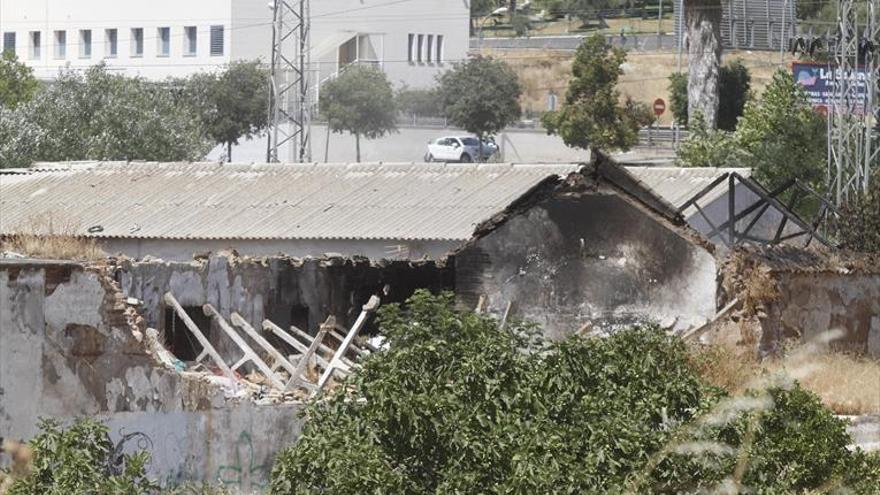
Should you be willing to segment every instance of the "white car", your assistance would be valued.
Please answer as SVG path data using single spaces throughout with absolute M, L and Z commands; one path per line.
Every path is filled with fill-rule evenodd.
M 477 160 L 480 155 L 480 151 L 479 140 L 474 137 L 463 137 L 451 136 L 438 138 L 428 143 L 428 148 L 425 158 L 425 162 L 442 161 L 454 161 L 463 162 L 486 161 L 498 151 L 498 147 L 494 142 L 488 141 L 483 141 L 482 158 Z

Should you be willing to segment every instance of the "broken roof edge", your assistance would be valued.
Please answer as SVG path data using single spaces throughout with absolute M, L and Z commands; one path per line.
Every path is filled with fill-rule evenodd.
M 701 247 L 714 256 L 716 255 L 716 246 L 700 233 L 691 227 L 676 208 L 631 174 L 612 158 L 601 152 L 593 150 L 590 161 L 580 163 L 579 169 L 564 177 L 551 175 L 542 180 L 500 211 L 476 226 L 470 239 L 446 255 L 447 259 L 453 257 L 480 239 L 495 231 L 515 216 L 559 192 L 575 190 L 585 191 L 588 187 L 584 179 L 592 179 L 593 186 L 598 186 L 603 182 L 617 192 L 648 212 L 657 215 L 667 222 L 669 228 L 689 241 Z
M 446 257 L 435 259 L 426 258 L 416 259 L 371 258 L 361 255 L 351 255 L 347 256 L 340 253 L 325 253 L 319 256 L 306 256 L 300 257 L 283 254 L 260 256 L 242 255 L 234 250 L 223 250 L 215 252 L 194 253 L 192 260 L 181 261 L 173 260 L 167 260 L 149 255 L 141 259 L 135 259 L 120 255 L 109 257 L 120 266 L 125 266 L 141 264 L 152 264 L 200 266 L 205 265 L 213 258 L 224 258 L 233 265 L 254 264 L 266 266 L 271 262 L 285 262 L 295 266 L 302 266 L 307 263 L 317 263 L 321 266 L 338 266 L 364 264 L 379 268 L 396 265 L 405 265 L 413 267 L 432 266 L 439 268 L 444 268 L 447 262 Z
M 34 162 L 30 167 L 0 168 L 0 175 L 9 175 L 54 172 L 81 171 L 105 168 L 133 166 L 174 167 L 199 167 L 236 170 L 257 169 L 269 169 L 285 167 L 316 168 L 331 168 L 346 169 L 378 166 L 391 167 L 406 167 L 427 166 L 454 169 L 474 170 L 489 169 L 510 169 L 527 168 L 531 170 L 538 168 L 557 168 L 567 162 L 486 162 L 478 163 L 403 161 L 328 162 L 232 162 L 210 161 L 168 161 L 81 160 L 77 161 L 62 161 L 56 162 L 46 161 Z
M 753 244 L 738 245 L 727 257 L 726 263 L 734 263 L 741 266 L 762 266 L 771 272 L 782 273 L 826 273 L 880 275 L 880 254 L 838 250 L 816 245 L 807 248 L 788 245 L 764 246 Z

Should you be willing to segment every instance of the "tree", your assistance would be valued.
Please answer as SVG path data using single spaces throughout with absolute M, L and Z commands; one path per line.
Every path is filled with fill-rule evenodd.
M 206 140 L 199 120 L 189 108 L 178 104 L 167 87 L 141 79 L 111 74 L 101 65 L 88 69 L 84 73 L 71 71 L 61 73 L 55 82 L 40 89 L 31 101 L 19 105 L 13 110 L 0 109 L 0 161 L 4 167 L 25 167 L 36 161 L 99 160 L 128 160 L 183 161 L 201 159 L 210 147 Z
M 189 104 L 200 116 L 206 136 L 214 142 L 225 145 L 227 160 L 232 161 L 232 145 L 237 145 L 240 138 L 251 138 L 260 134 L 268 124 L 269 74 L 259 61 L 239 61 L 231 63 L 223 72 L 199 74 L 192 76 L 184 82 L 184 104 Z
M 619 104 L 620 96 L 615 86 L 622 72 L 621 65 L 626 61 L 626 55 L 623 50 L 612 46 L 603 36 L 596 34 L 584 41 L 578 48 L 572 68 L 572 79 L 567 90 L 564 103 L 559 111 L 546 113 L 542 120 L 549 133 L 560 135 L 567 146 L 585 149 L 628 149 L 638 142 L 638 131 L 641 123 L 638 113 L 634 113 Z
M 684 4 L 685 10 L 685 21 L 687 25 L 688 59 L 688 116 L 692 120 L 697 112 L 701 113 L 709 128 L 715 129 L 718 119 L 719 97 L 719 79 L 721 52 L 721 40 L 720 29 L 722 9 L 720 0 L 686 0 Z
M 776 71 L 761 96 L 748 102 L 735 132 L 736 144 L 747 152 L 747 160 L 742 164 L 753 168 L 757 179 L 771 190 L 781 185 L 790 178 L 798 178 L 817 191 L 824 191 L 827 153 L 827 129 L 825 119 L 813 110 L 802 87 L 795 82 L 793 76 L 787 71 L 781 69 Z
M 340 133 L 347 131 L 355 136 L 357 162 L 361 160 L 360 145 L 360 138 L 376 139 L 396 130 L 396 111 L 393 90 L 384 72 L 369 66 L 354 65 L 346 68 L 339 77 L 324 84 L 320 94 L 320 112 L 327 118 L 329 129 L 333 132 Z
M 843 206 L 838 230 L 842 246 L 847 249 L 855 251 L 875 253 L 880 254 L 880 179 L 875 175 L 871 180 L 868 191 L 859 195 Z
M 718 129 L 731 131 L 736 128 L 737 120 L 743 113 L 746 104 L 751 94 L 751 76 L 748 68 L 738 59 L 720 68 L 719 89 Z M 687 76 L 680 73 L 674 73 L 670 75 L 670 109 L 677 123 L 681 125 L 688 125 L 688 105 Z
M 398 90 L 395 96 L 397 109 L 401 112 L 410 115 L 438 117 L 443 115 L 442 103 L 437 88 L 421 89 L 414 89 L 404 86 Z
M 770 190 L 778 188 L 791 179 L 797 178 L 821 194 L 825 188 L 826 152 L 826 123 L 823 117 L 813 110 L 801 86 L 796 84 L 791 74 L 783 70 L 778 70 L 759 98 L 752 97 L 747 104 L 734 132 L 716 131 L 703 124 L 701 116 L 691 127 L 691 133 L 679 153 L 679 162 L 686 166 L 749 167 L 753 169 L 755 178 Z M 815 203 L 802 203 L 798 210 L 803 213 L 814 213 Z
M 691 366 L 685 343 L 653 327 L 624 329 L 606 338 L 573 337 L 555 344 L 543 340 L 532 327 L 511 321 L 502 329 L 492 317 L 455 310 L 452 294 L 434 296 L 420 290 L 403 307 L 392 305 L 381 308 L 378 329 L 387 338 L 388 348 L 365 359 L 349 381 L 329 395 L 308 404 L 302 434 L 294 445 L 277 456 L 270 487 L 272 495 L 379 493 L 436 494 L 470 493 L 521 494 L 570 493 L 720 493 L 722 484 L 737 473 L 743 493 L 805 493 L 841 480 L 856 490 L 861 483 L 866 494 L 880 477 L 880 461 L 849 450 L 845 424 L 821 406 L 816 396 L 795 386 L 752 391 L 746 400 L 725 401 L 721 391 L 705 384 Z
M 485 139 L 500 131 L 518 119 L 521 113 L 519 98 L 522 91 L 517 75 L 506 63 L 486 57 L 478 56 L 465 62 L 454 64 L 453 68 L 439 77 L 439 92 L 446 116 L 452 124 L 476 135 L 480 143 L 480 157 L 482 157 L 482 144 Z
M 10 51 L 3 51 L 0 57 L 0 107 L 4 107 L 8 109 L 13 109 L 20 104 L 30 101 L 34 94 L 38 90 L 39 83 L 33 75 L 32 69 L 26 65 L 18 61 L 17 57 Z

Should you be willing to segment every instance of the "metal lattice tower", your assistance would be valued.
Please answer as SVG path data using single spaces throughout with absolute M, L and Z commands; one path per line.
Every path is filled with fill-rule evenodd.
M 828 129 L 828 193 L 836 205 L 844 204 L 849 197 L 866 191 L 874 167 L 879 167 L 880 147 L 875 141 L 876 133 L 874 122 L 879 96 L 880 57 L 876 49 L 863 51 L 864 64 L 860 63 L 859 46 L 862 41 L 868 39 L 877 44 L 880 25 L 877 18 L 880 0 L 864 0 L 867 4 L 867 18 L 859 19 L 855 5 L 857 0 L 840 0 L 838 4 L 837 39 L 834 55 L 835 69 L 833 73 L 834 91 L 829 110 Z M 855 77 L 860 67 L 864 67 L 867 80 L 861 81 Z
M 288 161 L 297 162 L 311 162 L 310 130 L 311 126 L 311 107 L 309 95 L 310 35 L 309 0 L 274 0 L 273 11 L 273 29 L 271 71 L 271 92 L 269 108 L 269 133 L 267 153 L 267 160 L 271 162 L 279 162 L 279 149 L 288 144 Z

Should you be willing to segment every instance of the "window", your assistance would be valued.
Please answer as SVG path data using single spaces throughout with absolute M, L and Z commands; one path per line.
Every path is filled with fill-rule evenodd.
M 54 57 L 57 59 L 62 59 L 66 58 L 66 31 L 62 30 L 55 30 L 54 33 Z
M 30 34 L 30 58 L 33 60 L 39 60 L 41 57 L 41 31 L 31 31 Z
M 436 40 L 436 53 L 435 60 L 438 64 L 443 62 L 443 47 L 444 35 L 437 35 Z
M 16 32 L 5 32 L 3 35 L 3 53 L 10 52 L 14 55 L 16 54 Z
M 168 57 L 170 54 L 170 27 L 159 27 L 157 30 L 157 56 L 162 57 Z
M 408 60 L 411 64 L 414 60 L 414 49 L 415 35 L 413 34 L 409 34 L 408 37 Z
M 428 63 L 432 63 L 433 53 L 433 49 L 434 35 L 427 35 L 426 55 L 426 59 Z
M 417 61 L 421 63 L 423 59 L 424 35 L 420 34 L 419 33 L 417 40 Z
M 224 26 L 220 25 L 210 26 L 210 56 L 222 56 L 224 53 Z
M 105 57 L 109 58 L 113 58 L 117 57 L 118 51 L 118 34 L 117 29 L 105 29 Z
M 131 28 L 131 57 L 142 57 L 144 45 L 143 44 L 143 28 Z
M 196 26 L 185 26 L 184 29 L 184 56 L 195 56 L 197 53 L 197 30 Z
M 92 53 L 92 30 L 79 30 L 79 58 L 90 58 Z

